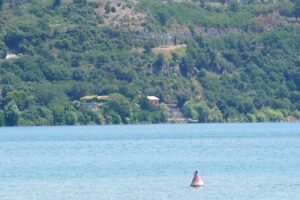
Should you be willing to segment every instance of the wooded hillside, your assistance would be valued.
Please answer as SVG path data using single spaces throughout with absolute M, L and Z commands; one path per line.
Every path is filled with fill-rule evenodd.
M 134 0 L 0 0 L 0 126 L 33 125 L 113 124 L 126 123 L 156 123 L 172 121 L 172 104 L 182 113 L 183 117 L 206 122 L 246 122 L 291 121 L 300 120 L 300 0 L 266 1 L 251 0 L 238 2 L 234 0 L 209 1 L 201 0 L 182 1 Z M 147 100 L 146 96 L 157 96 L 161 101 L 160 106 L 154 106 Z M 105 99 L 89 98 L 81 98 L 85 96 L 109 96 Z M 97 105 L 93 109 L 87 106 Z

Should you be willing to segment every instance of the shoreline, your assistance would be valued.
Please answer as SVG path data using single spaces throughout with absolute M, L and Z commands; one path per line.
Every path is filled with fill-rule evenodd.
M 4 126 L 0 127 L 0 129 L 7 128 L 38 128 L 57 127 L 109 127 L 122 126 L 126 127 L 133 126 L 141 126 L 145 125 L 150 126 L 169 125 L 231 125 L 238 124 L 243 125 L 243 124 L 247 125 L 256 124 L 295 124 L 300 123 L 300 121 L 282 121 L 280 122 L 231 122 L 211 123 L 187 123 L 189 122 L 183 123 L 147 123 L 127 124 L 90 124 L 84 125 L 80 124 L 74 125 L 60 125 L 40 126 Z

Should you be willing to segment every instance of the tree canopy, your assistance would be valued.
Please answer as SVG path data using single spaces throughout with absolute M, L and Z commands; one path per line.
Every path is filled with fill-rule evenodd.
M 216 122 L 252 122 L 300 120 L 300 31 L 299 22 L 300 0 L 277 1 L 273 3 L 254 1 L 193 1 L 183 2 L 171 0 L 167 3 L 157 0 L 121 1 L 102 4 L 98 1 L 22 0 L 4 1 L 0 0 L 0 88 L 2 92 L 0 99 L 0 126 L 35 125 L 113 124 L 124 123 L 161 123 L 170 120 L 175 111 L 182 112 L 183 116 L 205 123 Z M 156 107 L 147 100 L 146 96 L 157 96 L 162 104 Z

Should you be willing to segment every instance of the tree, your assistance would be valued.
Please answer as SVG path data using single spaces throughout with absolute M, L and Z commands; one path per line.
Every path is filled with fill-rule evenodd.
M 209 122 L 209 114 L 210 110 L 208 106 L 207 106 L 205 102 L 199 102 L 197 105 L 197 111 L 199 115 L 199 122 L 205 123 Z
M 115 7 L 111 7 L 111 12 L 115 13 L 117 11 Z
M 77 55 L 73 55 L 71 58 L 71 66 L 75 68 L 80 66 L 80 63 L 81 57 Z
M 222 122 L 223 120 L 223 116 L 220 110 L 216 108 L 213 108 L 210 113 L 209 123 L 210 122 Z
M 4 37 L 4 41 L 7 47 L 11 49 L 20 49 L 20 44 L 23 42 L 24 38 L 24 33 L 18 29 L 14 28 L 16 29 L 12 29 L 8 31 Z
M 38 107 L 39 116 L 45 120 L 48 125 L 52 125 L 53 123 L 53 115 L 52 113 L 48 108 L 44 107 Z
M 65 115 L 65 121 L 67 125 L 75 125 L 78 119 L 77 114 L 76 116 L 76 112 L 70 111 L 72 112 L 67 112 Z
M 110 62 L 110 60 L 109 56 L 108 56 L 104 54 L 99 54 L 101 55 L 98 55 L 96 59 L 96 63 L 95 63 L 98 68 L 104 65 L 105 64 Z
M 37 89 L 39 90 L 37 90 L 35 95 L 36 99 L 35 99 L 37 103 L 44 105 L 46 105 L 50 103 L 54 98 L 57 94 L 57 92 L 55 88 L 51 88 L 46 86 L 42 86 Z
M 0 0 L 0 12 L 2 10 L 3 4 L 3 0 Z
M 168 23 L 168 20 L 169 16 L 166 16 L 168 15 L 164 12 L 160 11 L 157 13 L 157 18 L 161 25 L 164 26 Z
M 229 10 L 233 12 L 237 12 L 239 8 L 239 4 L 237 0 L 231 0 L 228 2 L 228 6 Z
M 289 17 L 293 16 L 294 12 L 294 4 L 292 2 L 288 1 L 284 1 L 281 5 L 279 11 L 281 15 Z
M 154 64 L 153 63 L 154 70 L 156 73 L 160 72 L 162 69 L 165 63 L 165 59 L 163 54 L 159 54 Z
M 194 69 L 191 56 L 187 56 L 186 59 L 184 56 L 181 60 L 180 65 L 179 63 L 180 70 L 183 76 L 188 77 L 193 71 L 193 67 Z
M 18 125 L 19 119 L 20 121 L 20 116 L 21 114 L 18 107 L 17 106 L 17 105 L 13 99 L 12 101 L 11 101 L 6 105 L 4 109 L 5 117 L 5 125 L 8 126 L 14 126 Z
M 60 6 L 61 2 L 61 0 L 54 0 L 52 6 L 52 8 L 55 8 Z
M 80 83 L 75 83 L 72 88 L 67 91 L 68 96 L 73 100 L 78 100 L 82 97 L 86 95 L 88 91 L 88 85 L 84 83 L 82 83 L 78 82 Z
M 65 123 L 65 110 L 64 106 L 58 104 L 54 104 L 50 106 L 50 110 L 52 111 L 54 124 L 57 125 L 64 125 Z
M 184 103 L 182 110 L 185 117 L 193 119 L 197 119 L 199 118 L 199 114 L 195 109 L 195 104 L 193 102 L 189 101 L 185 102 L 187 103 Z
M 1 109 L 0 112 L 0 127 L 4 125 L 4 113 Z
M 47 79 L 47 80 L 51 81 L 64 80 L 68 79 L 70 76 L 69 71 L 65 68 L 62 66 L 56 65 L 52 66 L 50 65 L 46 65 L 48 66 L 44 66 L 42 70 L 44 75 Z
M 12 92 L 8 92 L 7 95 L 6 99 L 9 100 L 6 102 L 13 100 L 15 101 L 17 105 L 20 110 L 23 110 L 29 107 L 30 104 L 32 104 L 34 97 L 28 94 L 24 91 L 20 90 L 16 90 Z
M 150 53 L 153 47 L 154 49 L 155 45 L 153 41 L 152 40 L 148 40 L 150 41 L 145 42 L 144 47 L 144 49 L 146 53 Z
M 110 13 L 111 9 L 111 6 L 109 1 L 107 4 L 106 2 L 105 8 L 105 12 L 106 14 Z
M 120 115 L 114 111 L 110 110 L 112 111 L 106 111 L 105 116 L 107 125 L 108 124 L 118 124 L 122 123 L 122 121 Z
M 155 111 L 156 109 L 156 107 L 152 105 L 146 97 L 143 97 L 140 101 L 139 103 L 142 110 L 151 111 Z
M 130 107 L 130 103 L 126 97 L 120 94 L 113 94 L 108 101 L 108 105 L 110 109 L 114 111 L 120 116 L 121 116 L 123 122 L 125 123 L 127 122 L 126 119 L 127 117 L 131 117 L 130 116 L 131 111 L 130 113 L 131 108 Z
M 77 4 L 83 4 L 83 5 L 87 3 L 87 0 L 74 0 L 74 3 Z
M 29 1 L 32 1 L 30 0 L 9 0 L 8 3 L 9 1 L 9 5 L 12 9 L 13 8 L 20 6 L 20 5 Z
M 296 20 L 299 16 L 300 18 L 300 0 L 296 0 L 294 1 L 295 5 L 294 10 L 294 15 L 296 18 Z

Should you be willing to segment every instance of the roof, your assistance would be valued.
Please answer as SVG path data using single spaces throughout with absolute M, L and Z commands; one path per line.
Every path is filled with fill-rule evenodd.
M 157 97 L 153 96 L 147 96 L 147 99 L 150 100 L 161 100 Z
M 106 100 L 110 98 L 109 96 L 102 96 L 93 95 L 89 96 L 85 96 L 79 99 L 82 100 L 91 100 L 95 99 L 100 100 Z
M 97 96 L 97 99 L 100 100 L 105 100 L 110 98 L 110 96 Z

